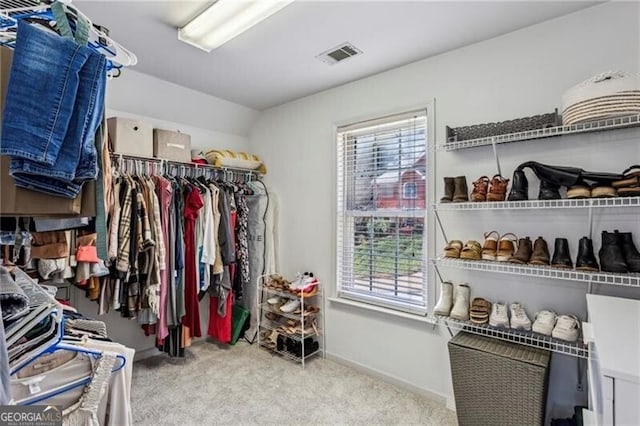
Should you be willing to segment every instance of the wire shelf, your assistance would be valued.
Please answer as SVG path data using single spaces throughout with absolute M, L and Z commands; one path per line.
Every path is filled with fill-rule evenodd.
M 319 328 L 317 334 L 314 330 L 309 333 L 303 333 L 305 334 L 297 333 L 292 334 L 277 332 L 283 336 L 292 338 L 298 341 L 300 341 L 306 338 L 320 336 L 322 332 Z M 265 321 L 261 321 L 260 328 L 272 331 L 277 331 L 277 327 L 272 326 Z
M 584 123 L 546 128 L 537 130 L 506 134 L 482 138 L 459 141 L 452 141 L 437 145 L 436 150 L 450 151 L 455 150 L 502 143 L 517 142 L 572 134 L 576 134 L 618 129 L 640 126 L 640 114 L 600 120 Z
M 263 289 L 266 293 L 270 294 L 275 295 L 289 299 L 300 299 L 300 297 L 296 294 L 290 292 L 286 292 L 269 288 L 267 287 L 263 287 Z M 305 297 L 305 305 L 310 304 L 306 301 L 321 295 L 321 291 L 318 291 L 315 295 L 311 296 Z
M 589 282 L 601 284 L 614 285 L 632 287 L 640 287 L 640 274 L 621 274 L 598 272 L 586 272 L 567 269 L 539 266 L 522 265 L 506 262 L 468 260 L 449 258 L 438 258 L 431 260 L 435 265 L 453 267 L 461 269 L 512 274 L 563 280 Z
M 612 198 L 569 199 L 545 200 L 507 201 L 497 202 L 474 202 L 452 203 L 439 203 L 434 205 L 434 209 L 439 211 L 462 210 L 505 210 L 528 209 L 545 209 L 568 208 L 605 208 L 628 207 L 640 207 L 640 197 L 614 197 Z
M 580 340 L 573 342 L 569 342 L 542 335 L 528 331 L 498 328 L 485 324 L 480 325 L 465 321 L 461 321 L 446 317 L 438 317 L 439 324 L 443 324 L 451 330 L 462 331 L 511 342 L 552 351 L 554 352 L 581 358 L 589 358 L 589 352 L 588 347 Z
M 276 348 L 270 347 L 265 342 L 260 342 L 260 346 L 273 353 L 294 361 L 300 363 L 304 360 L 306 360 L 316 355 L 322 352 L 321 348 L 309 354 L 302 357 L 298 357 L 286 351 L 280 351 Z

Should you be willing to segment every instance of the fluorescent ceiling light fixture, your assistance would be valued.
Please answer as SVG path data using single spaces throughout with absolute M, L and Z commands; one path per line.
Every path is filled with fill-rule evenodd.
M 218 47 L 239 35 L 290 4 L 294 0 L 218 0 L 187 24 L 178 30 L 178 39 L 208 52 Z

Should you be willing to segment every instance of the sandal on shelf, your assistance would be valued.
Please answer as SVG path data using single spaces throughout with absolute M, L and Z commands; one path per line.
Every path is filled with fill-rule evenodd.
M 502 262 L 508 262 L 509 260 L 515 252 L 515 243 L 517 240 L 517 236 L 511 232 L 506 234 L 502 235 L 498 242 L 498 248 L 496 258 L 497 261 Z
M 567 199 L 583 199 L 592 197 L 591 189 L 588 185 L 584 184 L 579 184 L 572 186 L 567 189 Z
M 479 242 L 473 240 L 469 240 L 462 249 L 460 254 L 460 258 L 470 260 L 482 260 L 482 248 Z
M 273 312 L 266 312 L 265 315 L 266 318 L 272 321 L 277 321 L 280 317 L 281 316 Z
M 617 190 L 613 186 L 606 184 L 596 184 L 591 187 L 591 198 L 611 198 L 617 196 Z
M 506 197 L 509 180 L 508 178 L 505 178 L 498 174 L 495 174 L 491 180 L 489 191 L 487 195 L 487 201 L 504 201 Z
M 481 298 L 474 298 L 471 304 L 470 311 L 470 319 L 472 323 L 477 324 L 484 324 L 488 322 L 491 310 L 492 304 L 488 300 Z
M 498 241 L 500 237 L 497 231 L 493 231 L 484 234 L 485 240 L 482 249 L 482 259 L 485 260 L 495 261 L 497 253 L 498 245 Z
M 471 198 L 473 202 L 482 202 L 487 201 L 487 194 L 489 183 L 489 178 L 486 176 L 482 176 L 472 183 L 474 188 L 471 194 Z
M 458 240 L 451 240 L 444 249 L 444 257 L 447 258 L 459 258 L 463 245 L 462 241 Z
M 618 196 L 623 197 L 640 196 L 640 165 L 632 165 L 623 172 L 623 179 L 612 183 L 612 186 L 617 189 Z

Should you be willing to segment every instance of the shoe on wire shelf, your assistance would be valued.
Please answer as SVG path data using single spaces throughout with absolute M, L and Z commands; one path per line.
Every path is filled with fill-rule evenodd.
M 551 336 L 553 328 L 556 324 L 557 315 L 553 311 L 547 310 L 543 310 L 536 313 L 534 317 L 535 318 L 534 322 L 532 326 L 532 331 L 544 335 Z
M 509 328 L 510 326 L 506 304 L 497 302 L 493 303 L 491 313 L 489 319 L 489 324 L 494 327 L 498 327 Z
M 510 325 L 512 329 L 516 329 L 531 330 L 531 321 L 527 315 L 525 310 L 523 306 L 519 303 L 512 303 L 510 306 L 511 319 L 511 323 Z
M 552 337 L 563 340 L 571 342 L 575 342 L 578 338 L 579 334 L 580 322 L 575 315 L 560 315 L 557 319 L 556 324 L 552 332 Z

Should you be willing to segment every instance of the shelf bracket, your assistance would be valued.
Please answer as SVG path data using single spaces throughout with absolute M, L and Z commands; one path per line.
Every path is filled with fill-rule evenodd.
M 448 244 L 449 240 L 448 239 L 444 228 L 439 215 L 438 211 L 434 209 L 434 214 L 436 218 L 436 220 L 442 233 L 443 237 L 445 241 L 445 244 Z
M 587 234 L 589 239 L 592 239 L 593 221 L 593 208 L 591 204 L 590 203 L 588 210 L 588 230 Z
M 492 138 L 492 146 L 493 150 L 494 158 L 496 162 L 497 170 L 498 175 L 502 176 L 500 163 L 498 153 L 497 154 L 496 139 L 494 138 Z

